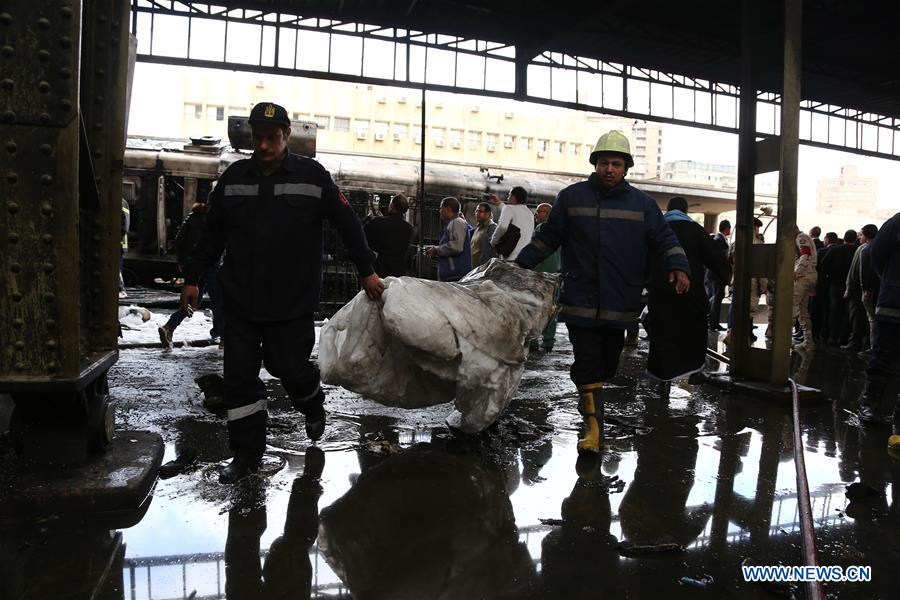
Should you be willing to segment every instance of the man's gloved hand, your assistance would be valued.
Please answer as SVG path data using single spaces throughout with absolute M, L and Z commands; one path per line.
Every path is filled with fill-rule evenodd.
M 385 287 L 383 283 L 377 274 L 374 273 L 361 279 L 361 284 L 369 299 L 374 300 L 379 299 Z

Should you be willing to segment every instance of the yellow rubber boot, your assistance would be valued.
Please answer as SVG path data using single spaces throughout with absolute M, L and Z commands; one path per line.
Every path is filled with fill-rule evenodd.
M 900 434 L 894 434 L 889 437 L 888 442 L 888 449 L 896 452 L 900 453 Z
M 596 400 L 596 395 L 602 387 L 602 383 L 585 384 L 578 388 L 579 396 L 578 411 L 583 416 L 584 428 L 584 436 L 578 441 L 577 448 L 579 453 L 591 452 L 599 454 L 602 441 L 603 408 L 602 403 Z

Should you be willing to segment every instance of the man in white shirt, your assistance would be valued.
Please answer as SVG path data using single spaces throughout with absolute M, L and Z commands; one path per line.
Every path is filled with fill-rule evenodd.
M 520 186 L 515 186 L 509 193 L 506 204 L 502 208 L 499 221 L 491 239 L 491 245 L 495 247 L 511 224 L 516 226 L 520 231 L 520 236 L 514 250 L 509 254 L 502 257 L 511 261 L 515 260 L 521 250 L 530 243 L 534 230 L 534 216 L 527 204 L 527 191 Z M 494 194 L 490 194 L 489 200 L 492 204 L 499 205 L 504 203 Z

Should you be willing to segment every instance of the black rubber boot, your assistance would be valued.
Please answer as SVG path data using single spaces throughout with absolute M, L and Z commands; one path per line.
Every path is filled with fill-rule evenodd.
M 305 418 L 305 428 L 308 438 L 312 441 L 316 441 L 320 439 L 324 433 L 326 425 L 326 414 L 323 406 L 325 395 L 320 386 L 316 395 L 312 398 L 303 402 L 292 399 L 292 404 L 295 409 L 304 414 Z
M 879 382 L 874 382 L 870 380 L 867 384 L 865 391 L 860 401 L 860 405 L 858 411 L 858 417 L 863 423 L 871 425 L 878 425 L 889 424 L 891 420 L 884 407 L 883 396 L 884 398 L 884 386 Z
M 232 484 L 244 478 L 257 472 L 261 462 L 261 457 L 251 457 L 241 454 L 237 454 L 229 464 L 221 469 L 219 479 L 220 483 L 227 484 Z

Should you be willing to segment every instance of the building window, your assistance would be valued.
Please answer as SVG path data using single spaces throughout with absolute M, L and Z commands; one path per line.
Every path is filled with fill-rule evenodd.
M 431 130 L 431 137 L 433 141 L 434 146 L 439 147 L 443 147 L 445 139 L 445 128 L 437 128 L 433 127 Z
M 317 129 L 322 130 L 327 130 L 330 125 L 330 116 L 326 115 L 315 115 L 314 120 L 317 125 Z
M 504 135 L 503 138 L 504 142 L 503 143 L 505 148 L 513 148 L 514 146 L 515 140 L 515 136 L 511 135 Z
M 379 121 L 375 121 L 373 127 L 374 139 L 377 141 L 383 141 L 387 137 L 389 126 L 389 122 Z
M 408 134 L 408 125 L 401 123 L 393 123 L 393 139 L 398 141 L 406 138 Z
M 530 150 L 532 143 L 532 138 L 528 137 L 519 137 L 519 150 Z
M 292 121 L 304 121 L 308 120 L 308 114 L 305 113 L 295 112 L 293 113 L 292 114 Z
M 546 152 L 549 144 L 549 140 L 541 139 L 540 138 L 537 142 L 537 150 L 544 153 Z
M 467 136 L 468 142 L 470 148 L 477 148 L 481 145 L 481 141 L 482 133 L 479 131 L 469 131 Z
M 554 150 L 556 154 L 564 154 L 565 144 L 564 142 L 558 141 L 554 141 Z
M 224 121 L 224 113 L 225 109 L 224 106 L 219 106 L 207 105 L 207 121 L 211 122 L 220 121 Z
M 185 103 L 184 108 L 184 114 L 185 118 L 202 119 L 202 105 L 196 104 Z
M 370 123 L 368 120 L 363 120 L 357 119 L 353 121 L 353 129 L 356 134 L 358 139 L 364 139 L 367 137 Z
M 461 147 L 463 136 L 463 131 L 458 129 L 450 129 L 449 137 L 449 141 L 452 147 L 457 149 Z
M 573 156 L 577 156 L 579 152 L 579 144 L 573 143 L 569 143 L 568 146 L 569 151 L 569 155 Z
M 334 131 L 339 132 L 350 132 L 350 119 L 341 117 L 335 117 L 334 122 Z
M 235 106 L 228 106 L 228 116 L 245 116 L 248 114 L 245 107 Z
M 415 144 L 422 144 L 422 130 L 421 125 L 413 125 L 412 130 L 412 136 L 414 140 Z

